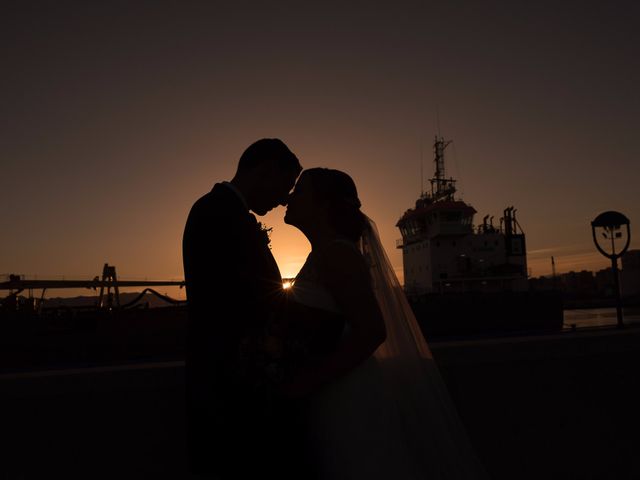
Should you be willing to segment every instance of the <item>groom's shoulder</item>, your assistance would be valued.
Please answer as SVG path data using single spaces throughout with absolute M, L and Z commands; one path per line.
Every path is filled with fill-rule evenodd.
M 234 213 L 233 204 L 233 198 L 229 189 L 218 183 L 214 185 L 211 191 L 206 193 L 196 200 L 191 209 L 190 215 L 223 216 L 227 216 Z

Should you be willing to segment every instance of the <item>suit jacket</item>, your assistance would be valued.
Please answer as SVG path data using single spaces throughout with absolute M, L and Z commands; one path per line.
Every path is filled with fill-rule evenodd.
M 224 477 L 243 476 L 253 472 L 237 470 L 259 461 L 265 426 L 265 399 L 252 390 L 245 380 L 237 375 L 237 363 L 240 340 L 251 332 L 262 328 L 283 297 L 281 275 L 269 248 L 266 233 L 260 230 L 254 217 L 247 209 L 237 194 L 226 185 L 216 184 L 212 190 L 195 202 L 189 214 L 183 237 L 183 258 L 189 315 L 186 366 L 188 440 L 191 466 L 194 472 L 204 474 L 213 472 Z M 247 463 L 247 456 L 254 459 Z

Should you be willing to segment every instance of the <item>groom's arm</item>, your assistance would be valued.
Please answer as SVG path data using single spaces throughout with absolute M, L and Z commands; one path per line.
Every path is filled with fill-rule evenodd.
M 185 255 L 185 274 L 187 282 L 190 315 L 189 338 L 189 352 L 204 369 L 227 370 L 237 347 L 237 340 L 241 334 L 243 320 L 249 315 L 250 305 L 246 297 L 251 288 L 246 281 L 246 256 L 243 252 L 246 240 L 238 221 L 221 209 L 206 204 L 191 212 L 185 232 L 183 248 Z

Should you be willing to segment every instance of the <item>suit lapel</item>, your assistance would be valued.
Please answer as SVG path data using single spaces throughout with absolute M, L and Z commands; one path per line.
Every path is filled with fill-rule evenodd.
M 265 283 L 265 289 L 269 291 L 277 290 L 281 288 L 282 280 L 278 265 L 268 245 L 268 240 L 265 233 L 261 231 L 256 218 L 250 211 L 248 211 L 242 201 L 234 191 L 224 184 L 216 184 L 213 188 L 217 193 L 223 196 L 228 204 L 233 210 L 231 213 L 242 221 L 245 225 L 247 229 L 247 244 L 250 249 L 254 250 L 252 257 L 256 258 L 256 273 L 260 281 Z

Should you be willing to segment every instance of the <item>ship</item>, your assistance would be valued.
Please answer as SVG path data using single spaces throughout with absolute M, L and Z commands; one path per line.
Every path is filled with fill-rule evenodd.
M 516 217 L 517 210 L 512 206 L 505 208 L 502 216 L 494 225 L 493 216 L 486 215 L 478 226 L 473 224 L 477 209 L 457 196 L 456 179 L 445 175 L 445 150 L 452 142 L 436 134 L 433 145 L 435 170 L 428 192 L 422 191 L 413 208 L 408 209 L 397 222 L 402 238 L 397 241 L 397 248 L 402 250 L 404 280 L 404 290 L 426 337 L 492 334 L 531 331 L 561 331 L 563 324 L 563 306 L 560 292 L 535 292 L 529 290 L 525 234 Z

